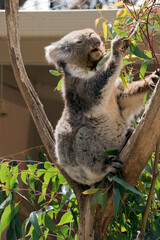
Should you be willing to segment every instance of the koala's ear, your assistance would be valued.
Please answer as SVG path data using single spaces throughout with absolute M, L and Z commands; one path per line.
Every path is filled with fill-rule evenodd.
M 52 43 L 51 45 L 45 47 L 45 54 L 46 60 L 49 62 L 47 63 L 54 64 L 57 68 L 57 59 L 58 61 L 57 56 L 58 50 L 58 46 L 57 41 L 56 43 Z

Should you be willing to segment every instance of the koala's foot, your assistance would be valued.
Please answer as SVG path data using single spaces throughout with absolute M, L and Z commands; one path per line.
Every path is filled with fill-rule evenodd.
M 156 84 L 160 78 L 160 69 L 158 69 L 158 70 L 154 72 L 150 75 L 146 78 L 148 79 L 146 79 L 150 86 L 154 88 Z
M 118 158 L 118 156 L 113 157 L 115 156 L 110 156 L 109 158 L 110 164 L 111 162 L 110 171 L 109 172 L 113 174 L 116 174 L 118 170 L 119 171 L 122 167 L 123 165 L 122 161 Z
M 124 38 L 117 37 L 113 40 L 112 41 L 111 46 L 113 54 L 122 53 L 124 53 L 127 48 L 129 47 L 129 43 L 128 39 Z

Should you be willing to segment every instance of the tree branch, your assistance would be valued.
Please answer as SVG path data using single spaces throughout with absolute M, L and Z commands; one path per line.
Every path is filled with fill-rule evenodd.
M 67 180 L 71 186 L 75 193 L 80 206 L 82 195 L 82 186 L 73 181 L 65 172 L 55 161 L 54 154 L 54 132 L 52 127 L 44 111 L 43 106 L 40 101 L 26 73 L 21 54 L 19 39 L 18 16 L 18 0 L 6 0 L 6 19 L 8 39 L 9 49 L 13 71 L 18 85 L 22 95 L 26 103 L 34 121 L 40 136 L 51 159 L 60 170 Z M 120 159 L 124 162 L 123 173 L 123 179 L 131 185 L 135 185 L 138 177 L 146 165 L 151 154 L 152 153 L 157 142 L 160 137 L 160 81 L 156 87 L 152 96 L 152 99 L 146 111 L 143 115 L 142 119 L 138 127 L 134 133 L 129 140 L 127 144 L 123 150 L 120 155 Z M 107 214 L 105 215 L 102 208 L 100 207 L 97 208 L 95 218 L 95 227 L 97 230 L 95 232 L 99 240 L 105 240 L 105 235 L 104 237 L 105 231 L 104 230 L 112 220 L 114 216 L 112 196 L 112 191 L 110 191 L 108 195 L 107 204 Z M 86 196 L 86 201 L 88 201 L 88 196 Z M 100 234 L 103 235 L 100 238 Z M 84 201 L 84 195 L 83 198 Z
M 57 163 L 55 160 L 54 147 L 54 132 L 53 128 L 48 119 L 46 115 L 42 104 L 29 79 L 25 69 L 21 53 L 20 44 L 19 28 L 18 9 L 18 0 L 6 0 L 5 4 L 6 14 L 6 18 L 7 32 L 9 51 L 11 59 L 11 63 L 16 81 L 21 93 L 31 114 L 33 119 L 42 141 L 49 155 L 52 162 L 57 166 L 68 182 L 72 186 L 78 186 L 64 171 Z M 75 192 L 77 189 L 75 187 Z
M 141 230 L 140 239 L 143 240 L 145 235 L 145 231 L 146 227 L 147 219 L 149 212 L 153 196 L 154 192 L 155 186 L 157 175 L 158 166 L 159 158 L 160 142 L 160 138 L 158 142 L 157 142 L 155 154 L 155 158 L 154 162 L 153 171 L 152 181 L 150 189 L 148 196 L 147 202 L 144 214 L 143 215 L 142 222 L 142 226 Z

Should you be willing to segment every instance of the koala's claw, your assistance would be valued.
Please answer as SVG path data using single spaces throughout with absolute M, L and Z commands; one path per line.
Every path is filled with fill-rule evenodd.
M 158 69 L 154 72 L 159 78 L 160 76 L 160 69 Z
M 113 53 L 114 53 L 123 52 L 121 53 L 125 52 L 125 50 L 129 47 L 129 43 L 128 39 L 124 37 L 122 38 L 118 36 L 119 37 L 117 37 L 112 41 L 112 45 Z
M 118 171 L 122 168 L 123 164 L 121 160 L 117 157 L 110 157 L 111 163 L 111 168 L 110 172 L 114 174 L 118 173 L 116 172 Z
M 148 82 L 150 86 L 154 88 L 160 78 L 160 69 L 158 69 L 158 70 L 154 72 L 150 75 L 147 77 L 147 82 Z
M 124 38 L 122 40 L 123 45 L 121 49 L 123 50 L 121 51 L 125 51 L 129 46 L 129 42 L 128 39 Z

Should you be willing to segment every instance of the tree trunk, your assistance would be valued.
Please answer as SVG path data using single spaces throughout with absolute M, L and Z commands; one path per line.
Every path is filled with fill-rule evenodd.
M 91 215 L 90 210 L 91 195 L 83 195 L 83 186 L 73 181 L 57 163 L 54 157 L 54 131 L 45 113 L 42 105 L 26 73 L 21 54 L 19 39 L 18 16 L 18 0 L 6 0 L 6 19 L 8 39 L 9 49 L 9 54 L 10 52 L 12 66 L 17 83 L 24 99 L 32 116 L 40 136 L 51 159 L 59 169 L 73 189 L 76 195 L 80 214 L 79 225 L 78 240 L 103 240 L 107 239 L 106 234 L 107 226 L 110 224 L 114 217 L 112 194 L 112 190 L 109 192 L 107 200 L 107 211 L 106 215 L 101 207 L 99 205 L 93 215 Z M 160 82 L 158 82 L 157 86 L 153 93 L 151 102 L 146 112 L 145 112 L 139 125 L 125 147 L 120 155 L 121 162 L 124 162 L 124 166 L 122 170 L 124 182 L 125 181 L 134 186 L 140 174 L 146 165 L 153 150 L 160 136 Z
M 94 213 L 92 216 L 90 209 L 90 205 L 92 197 L 91 195 L 85 195 L 81 194 L 81 197 L 78 202 L 80 216 L 79 217 L 79 225 L 78 240 L 93 240 L 94 238 Z

